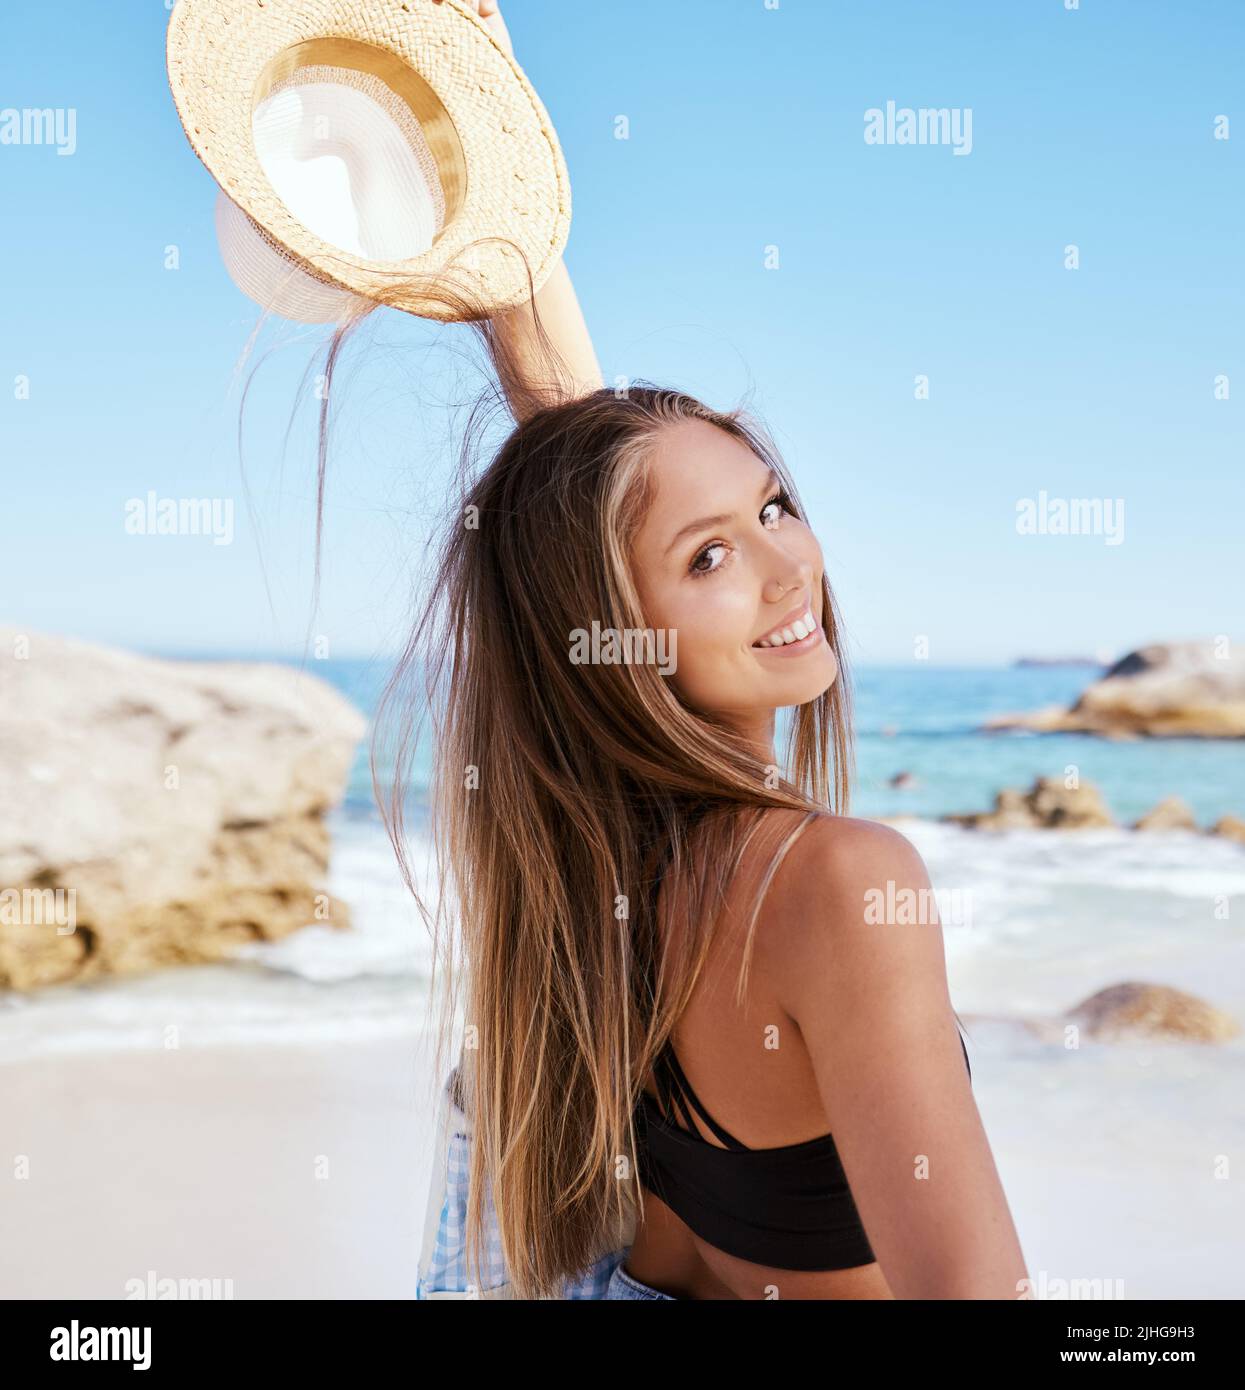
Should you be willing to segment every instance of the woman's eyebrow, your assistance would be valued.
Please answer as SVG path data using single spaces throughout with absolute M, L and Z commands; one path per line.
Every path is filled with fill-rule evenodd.
M 687 534 L 725 523 L 734 519 L 735 513 L 721 514 L 701 518 L 686 525 L 675 535 L 665 553 L 666 555 Z M 764 498 L 779 480 L 774 470 L 769 468 L 760 491 L 760 498 Z

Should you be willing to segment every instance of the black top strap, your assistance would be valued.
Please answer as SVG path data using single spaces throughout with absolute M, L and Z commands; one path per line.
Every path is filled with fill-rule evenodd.
M 695 1134 L 696 1128 L 687 1110 L 688 1104 L 692 1107 L 717 1138 L 729 1149 L 744 1150 L 748 1148 L 713 1119 L 696 1096 L 688 1081 L 668 1039 L 659 1060 L 669 1082 L 673 1082 L 669 1089 L 672 1096 L 677 1086 L 680 1111 L 686 1123 L 685 1127 Z
M 676 1117 L 682 1120 L 682 1128 L 695 1133 L 695 1127 L 681 1093 L 676 1079 L 672 1073 L 668 1061 L 670 1046 L 668 1042 L 663 1048 L 654 1066 L 654 1076 L 663 1115 L 669 1118 Z

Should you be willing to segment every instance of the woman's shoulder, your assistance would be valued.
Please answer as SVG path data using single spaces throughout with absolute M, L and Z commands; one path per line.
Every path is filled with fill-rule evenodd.
M 747 816 L 748 829 L 739 861 L 740 881 L 755 881 L 759 874 L 797 897 L 823 894 L 827 888 L 848 888 L 891 871 L 920 876 L 924 871 L 923 861 L 910 839 L 886 822 L 840 815 L 827 811 L 765 806 L 742 813 L 737 808 L 732 814 Z
M 872 974 L 878 963 L 896 949 L 920 973 L 942 959 L 942 940 L 926 867 L 913 843 L 893 826 L 869 819 L 784 810 L 766 810 L 757 840 L 766 847 L 757 856 L 770 862 L 770 881 L 763 898 L 757 941 L 759 963 L 764 961 L 779 993 L 787 993 L 792 982 L 834 970 L 839 979 L 859 967 Z M 933 918 L 920 943 L 913 935 L 880 934 L 892 904 L 910 900 L 926 905 Z
M 839 815 L 826 811 L 805 811 L 783 808 L 766 808 L 759 814 L 758 845 L 777 844 L 787 873 L 781 875 L 792 891 L 809 893 L 838 885 L 849 885 L 876 876 L 879 871 L 923 872 L 923 862 L 913 843 L 892 825 L 880 821 Z
M 886 891 L 887 884 L 913 888 L 928 887 L 928 876 L 918 851 L 906 837 L 887 823 L 815 810 L 765 806 L 749 813 L 741 851 L 726 891 L 726 917 L 731 927 L 752 938 L 751 924 L 756 911 L 758 960 L 774 953 L 788 963 L 793 957 L 793 947 L 808 948 L 814 936 L 834 935 L 862 919 L 858 907 L 872 890 Z M 710 849 L 709 842 L 697 846 L 693 859 Z

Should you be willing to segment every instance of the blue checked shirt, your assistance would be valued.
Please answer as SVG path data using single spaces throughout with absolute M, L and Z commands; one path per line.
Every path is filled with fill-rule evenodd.
M 485 1298 L 500 1299 L 515 1297 L 503 1256 L 495 1208 L 490 1194 L 486 1192 L 482 1252 L 482 1285 L 475 1285 L 468 1276 L 465 1239 L 471 1134 L 470 1121 L 455 1099 L 456 1070 L 446 1080 L 439 1099 L 433 1165 L 416 1292 L 416 1300 Z M 565 1279 L 557 1297 L 564 1299 L 603 1299 L 614 1270 L 626 1258 L 631 1241 L 602 1255 L 581 1275 Z

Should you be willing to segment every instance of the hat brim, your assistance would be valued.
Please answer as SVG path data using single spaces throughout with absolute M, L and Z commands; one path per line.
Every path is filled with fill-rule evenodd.
M 455 264 L 456 283 L 466 284 L 491 315 L 524 303 L 551 275 L 570 235 L 571 197 L 568 172 L 555 131 L 533 86 L 479 18 L 459 0 L 205 0 L 178 0 L 169 22 L 166 57 L 169 81 L 176 108 L 192 147 L 225 193 L 308 272 L 341 288 L 424 317 L 446 321 L 457 316 L 434 292 L 403 288 L 405 277 L 438 277 L 470 243 L 493 237 Z M 327 243 L 294 217 L 273 189 L 258 159 L 252 133 L 252 112 L 274 82 L 307 63 L 328 63 L 359 70 L 379 79 L 413 110 L 436 159 L 446 203 L 445 222 L 429 250 L 403 261 L 368 260 Z

